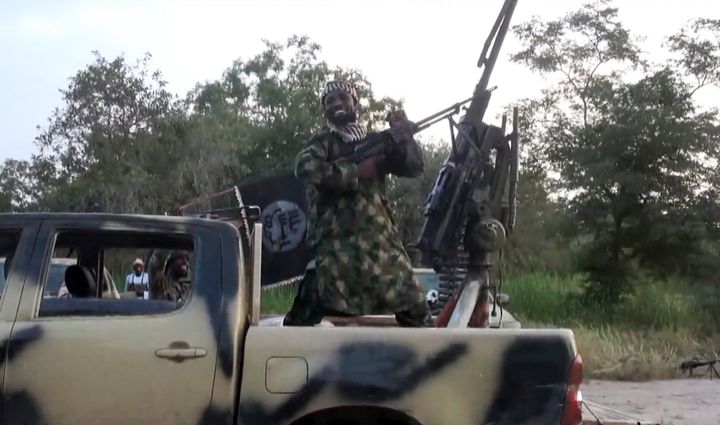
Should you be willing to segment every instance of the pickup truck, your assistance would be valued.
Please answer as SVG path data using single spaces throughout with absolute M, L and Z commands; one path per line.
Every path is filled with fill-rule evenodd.
M 217 220 L 182 217 L 96 214 L 0 214 L 0 259 L 4 259 L 5 284 L 0 290 L 0 375 L 2 395 L 0 423 L 4 425 L 36 424 L 75 425 L 96 424 L 115 425 L 124 424 L 391 425 L 550 424 L 575 425 L 581 422 L 579 385 L 582 379 L 582 365 L 571 330 L 437 328 L 411 329 L 386 324 L 375 326 L 342 318 L 325 318 L 335 326 L 298 327 L 264 326 L 260 316 L 261 224 L 254 224 L 249 244 L 244 243 L 236 226 Z M 108 297 L 102 289 L 105 268 L 117 274 L 127 271 L 134 257 L 151 252 L 188 252 L 190 292 L 183 300 Z M 44 295 L 52 264 L 62 258 L 75 260 L 65 271 L 64 279 L 71 297 L 61 298 Z M 159 272 L 172 277 L 183 270 L 170 261 Z

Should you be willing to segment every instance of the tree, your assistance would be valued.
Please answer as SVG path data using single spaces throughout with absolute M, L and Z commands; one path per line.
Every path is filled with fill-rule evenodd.
M 8 159 L 0 166 L 0 212 L 16 212 L 24 210 L 28 207 L 30 188 L 31 184 L 30 165 L 27 161 Z
M 148 170 L 154 169 L 146 163 L 162 159 L 145 156 L 145 150 L 150 140 L 157 142 L 162 135 L 155 132 L 157 123 L 172 113 L 175 108 L 172 94 L 165 89 L 166 84 L 159 71 L 149 71 L 150 54 L 146 55 L 134 65 L 128 65 L 122 55 L 110 61 L 95 51 L 95 62 L 73 75 L 67 89 L 61 91 L 64 104 L 53 112 L 47 128 L 35 139 L 40 153 L 33 159 L 39 171 L 36 196 L 41 209 L 95 209 L 118 212 L 156 210 L 157 206 L 144 204 Z
M 220 80 L 198 86 L 189 96 L 189 101 L 199 123 L 213 132 L 212 137 L 223 139 L 226 147 L 232 145 L 227 154 L 235 159 L 235 169 L 229 170 L 235 182 L 251 177 L 256 178 L 274 173 L 282 169 L 292 168 L 295 156 L 310 137 L 322 127 L 324 120 L 320 99 L 326 82 L 335 79 L 345 79 L 354 83 L 358 89 L 362 122 L 370 128 L 377 127 L 391 107 L 400 107 L 400 103 L 388 98 L 375 99 L 371 84 L 362 73 L 356 70 L 333 68 L 319 58 L 320 46 L 306 37 L 292 36 L 283 44 L 265 41 L 265 50 L 249 60 L 238 59 L 224 73 Z M 220 135 L 214 132 L 221 129 Z M 199 137 L 209 136 L 201 133 Z
M 691 97 L 697 90 L 710 85 L 720 85 L 720 19 L 695 19 L 687 28 L 683 28 L 676 34 L 667 38 L 667 45 L 677 56 L 672 60 L 673 64 L 682 69 L 685 76 L 691 78 L 690 86 L 694 86 L 690 93 Z
M 39 151 L 28 166 L 30 180 L 22 189 L 26 199 L 32 201 L 33 209 L 54 210 L 163 213 L 191 200 L 248 180 L 263 177 L 291 167 L 295 156 L 305 141 L 324 123 L 319 99 L 326 81 L 337 78 L 349 79 L 358 85 L 365 124 L 372 128 L 388 110 L 400 104 L 388 98 L 376 99 L 369 83 L 360 71 L 331 67 L 319 58 L 320 47 L 305 37 L 292 37 L 284 44 L 267 42 L 264 51 L 248 60 L 237 59 L 219 80 L 199 85 L 181 101 L 168 92 L 161 73 L 150 68 L 150 54 L 130 65 L 123 56 L 110 60 L 95 52 L 95 61 L 74 75 L 67 89 L 62 90 L 63 105 L 55 110 L 36 140 Z
M 651 65 L 642 60 L 631 36 L 618 20 L 616 8 L 610 7 L 608 1 L 599 1 L 551 22 L 530 21 L 514 28 L 524 48 L 512 58 L 539 72 L 561 76 L 556 86 L 545 91 L 543 98 L 533 102 L 538 108 L 532 119 L 537 123 L 534 143 L 545 147 L 536 162 L 550 165 L 545 171 L 559 175 L 555 186 L 568 201 L 581 233 L 593 237 L 580 260 L 581 268 L 589 275 L 589 294 L 617 301 L 625 290 L 632 263 L 667 273 L 681 270 L 695 251 L 702 234 L 696 207 L 712 171 L 708 165 L 718 158 L 717 112 L 699 112 L 691 97 L 697 89 L 688 85 L 675 69 Z M 698 41 L 697 33 L 685 31 L 671 39 L 673 50 L 685 58 L 692 52 L 703 51 L 703 59 L 678 59 L 678 63 L 685 63 L 688 74 L 697 76 L 700 84 L 712 82 L 719 63 L 712 63 L 719 49 Z M 640 67 L 646 74 L 638 82 L 623 82 L 623 69 Z

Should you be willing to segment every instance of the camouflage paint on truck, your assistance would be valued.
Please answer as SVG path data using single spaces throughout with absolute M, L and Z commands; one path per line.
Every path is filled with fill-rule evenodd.
M 406 413 L 422 424 L 558 424 L 561 416 L 569 366 L 576 353 L 570 331 L 466 329 L 462 330 L 381 328 L 252 328 L 248 331 L 240 405 L 241 423 L 284 424 L 317 410 L 349 405 L 382 407 Z M 278 384 L 282 376 L 287 377 L 282 386 Z
M 333 418 L 343 420 L 351 418 L 379 424 L 390 418 L 394 424 L 560 424 L 569 372 L 577 350 L 569 330 L 419 329 L 356 327 L 289 328 L 252 325 L 251 288 L 237 229 L 226 223 L 187 218 L 88 214 L 0 214 L 0 228 L 23 231 L 0 302 L 0 369 L 3 373 L 1 424 L 234 424 L 324 424 Z M 193 295 L 181 309 L 167 313 L 132 316 L 78 316 L 50 317 L 38 315 L 42 294 L 42 285 L 58 231 L 86 232 L 95 236 L 122 233 L 165 236 L 182 235 L 193 238 L 198 265 Z M 193 351 L 196 355 L 177 359 L 161 357 L 157 353 L 166 350 Z

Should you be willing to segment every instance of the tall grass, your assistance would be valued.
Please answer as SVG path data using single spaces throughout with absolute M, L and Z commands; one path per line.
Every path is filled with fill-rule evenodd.
M 508 279 L 502 291 L 512 295 L 508 309 L 520 319 L 524 327 L 566 327 L 574 330 L 579 352 L 583 356 L 586 378 L 641 380 L 681 377 L 680 363 L 690 357 L 697 356 L 714 359 L 720 352 L 720 334 L 712 311 L 701 307 L 704 303 L 689 288 L 685 282 L 644 278 L 634 282 L 633 292 L 618 304 L 588 304 L 581 296 L 583 285 L 581 275 L 563 277 L 546 274 L 527 274 Z
M 684 372 L 678 367 L 682 362 L 692 357 L 699 356 L 714 360 L 720 350 L 720 336 L 698 334 L 686 329 L 637 330 L 620 325 L 613 326 L 587 327 L 578 327 L 574 329 L 578 350 L 583 358 L 585 378 L 641 381 L 645 380 L 677 378 L 682 376 Z M 695 374 L 703 373 L 705 369 L 699 369 Z
M 698 308 L 697 300 L 690 294 L 685 291 L 686 285 L 667 280 L 663 281 L 644 279 L 635 282 L 633 293 L 618 303 L 590 304 L 581 297 L 583 284 L 581 275 L 573 275 L 564 277 L 538 273 L 523 275 L 508 279 L 502 290 L 511 295 L 511 311 L 526 320 L 552 325 L 597 327 L 607 325 L 621 325 L 635 329 L 681 329 L 699 331 L 714 321 L 707 311 Z
M 261 296 L 261 314 L 284 314 L 291 308 L 294 297 L 294 285 L 286 285 L 268 289 L 262 291 Z

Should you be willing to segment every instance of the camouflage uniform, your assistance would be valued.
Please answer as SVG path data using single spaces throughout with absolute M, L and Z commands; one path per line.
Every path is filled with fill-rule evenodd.
M 307 181 L 310 212 L 308 231 L 309 244 L 315 249 L 316 270 L 308 270 L 302 283 L 293 307 L 286 318 L 286 324 L 313 324 L 319 322 L 324 314 L 364 315 L 394 312 L 400 325 L 409 326 L 423 326 L 430 315 L 421 287 L 414 277 L 410 260 L 397 234 L 385 194 L 385 173 L 411 177 L 419 175 L 423 170 L 422 152 L 416 142 L 397 144 L 393 153 L 385 158 L 382 176 L 371 180 L 358 180 L 357 165 L 342 158 L 354 142 L 346 142 L 335 133 L 327 130 L 313 137 L 299 154 L 296 161 L 296 174 Z
M 183 302 L 187 301 L 190 292 L 191 284 L 190 280 L 187 278 L 176 279 L 168 274 L 164 274 L 155 281 L 151 291 L 153 299 Z
M 185 252 L 159 250 L 154 253 L 149 263 L 149 273 L 151 277 L 150 292 L 152 299 L 182 302 L 187 301 L 191 288 L 191 279 L 189 276 L 176 278 L 168 268 L 172 259 L 179 255 L 188 256 Z

